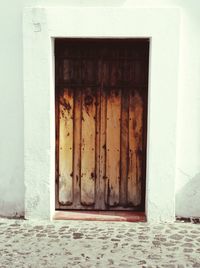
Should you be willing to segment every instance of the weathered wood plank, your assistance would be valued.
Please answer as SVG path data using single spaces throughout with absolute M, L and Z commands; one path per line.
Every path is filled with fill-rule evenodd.
M 101 89 L 99 90 L 98 91 L 98 103 L 99 103 L 97 111 L 98 111 L 98 115 L 97 120 L 98 129 L 97 131 L 99 132 L 97 136 L 98 137 L 97 150 L 97 162 L 98 174 L 96 182 L 96 199 L 95 208 L 103 210 L 104 208 L 105 210 L 105 179 L 106 173 L 105 175 L 105 170 L 106 164 L 105 166 L 106 160 L 106 97 L 105 93 L 106 92 Z
M 95 209 L 99 209 L 104 210 L 105 208 L 105 179 L 106 175 L 105 170 L 106 164 L 105 166 L 106 160 L 106 94 L 102 87 L 106 72 L 106 67 L 107 67 L 104 61 L 100 60 L 99 59 L 98 66 L 98 75 L 97 79 L 101 85 L 98 89 L 97 92 L 97 113 L 96 130 L 97 134 L 96 139 L 96 157 L 97 161 L 96 166 L 97 170 L 96 187 L 96 196 Z
M 95 118 L 96 114 L 96 99 L 93 93 L 91 88 L 83 89 L 82 100 L 82 124 L 81 147 L 81 203 L 84 205 L 90 205 L 94 204 L 95 200 L 95 180 L 96 176 L 95 163 L 95 145 L 96 122 Z
M 119 192 L 120 170 L 120 128 L 121 106 L 121 102 L 120 91 L 112 91 L 108 93 L 107 100 L 107 117 L 106 140 L 106 178 L 107 176 L 106 183 L 106 203 L 110 206 L 117 206 L 119 203 Z
M 65 59 L 63 62 L 63 80 L 66 81 L 70 81 L 71 70 L 70 69 L 70 60 Z
M 141 201 L 141 183 L 142 165 L 141 161 L 143 132 L 143 102 L 141 97 L 137 91 L 131 93 L 130 95 L 129 118 L 129 160 L 128 183 L 128 203 L 135 206 L 140 205 Z
M 74 134 L 73 138 L 74 142 L 74 156 L 73 175 L 73 183 L 74 203 L 73 201 L 74 208 L 80 206 L 80 192 L 81 194 L 80 188 L 81 176 L 80 172 L 81 162 L 81 104 L 81 90 L 79 89 L 75 89 L 74 92 Z
M 101 199 L 100 184 L 101 184 L 100 177 L 100 123 L 100 100 L 101 96 L 100 93 L 100 89 L 98 88 L 96 92 L 96 140 L 95 144 L 96 160 L 96 173 L 95 190 L 95 209 L 99 209 L 99 204 L 101 203 Z
M 60 106 L 59 102 L 60 98 L 60 92 L 61 88 L 58 86 L 57 86 L 59 78 L 59 72 L 60 66 L 63 66 L 61 62 L 62 61 L 60 61 L 56 59 L 55 62 L 55 84 L 56 82 L 55 91 L 55 115 L 56 139 L 56 144 L 55 165 L 55 205 L 55 206 L 57 210 L 60 206 L 59 199 L 59 142 L 60 144 L 59 138 L 60 134 L 59 133 L 60 115 Z
M 128 89 L 122 93 L 122 103 L 121 107 L 122 111 L 121 112 L 121 153 L 120 151 L 121 157 L 121 163 L 120 186 L 120 204 L 122 205 L 126 205 L 127 201 L 127 191 L 128 163 L 128 159 L 129 139 L 129 135 L 128 137 L 129 131 L 129 91 Z
M 63 93 L 60 97 L 59 103 L 60 107 L 60 122 L 59 127 L 60 125 L 59 138 L 59 203 L 68 205 L 72 203 L 73 199 L 72 181 L 73 159 L 73 99 L 72 92 L 68 89 L 64 89 Z

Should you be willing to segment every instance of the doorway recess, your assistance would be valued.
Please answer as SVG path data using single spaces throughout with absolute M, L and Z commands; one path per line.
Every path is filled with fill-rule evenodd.
M 133 217 L 128 212 L 145 212 L 146 155 L 147 123 L 148 77 L 149 53 L 149 39 L 55 39 L 55 56 L 56 138 L 56 210 L 94 211 L 91 218 L 98 218 L 96 211 L 102 211 L 102 215 L 107 211 L 117 211 L 111 215 L 116 219 L 122 216 Z M 127 211 L 126 215 L 122 213 L 119 211 Z M 83 213 L 78 216 L 88 215 Z

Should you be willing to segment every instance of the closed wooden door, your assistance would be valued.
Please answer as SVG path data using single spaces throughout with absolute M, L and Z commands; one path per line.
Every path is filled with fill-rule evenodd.
M 56 208 L 60 209 L 135 210 L 143 210 L 145 197 L 146 141 L 147 107 L 148 65 L 149 44 L 148 40 L 131 40 L 57 39 L 55 43 L 56 85 Z

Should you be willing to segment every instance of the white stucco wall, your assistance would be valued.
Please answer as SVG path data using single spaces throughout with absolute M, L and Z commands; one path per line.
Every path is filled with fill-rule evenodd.
M 0 215 L 9 216 L 19 215 L 23 214 L 24 206 L 23 157 L 23 86 L 22 53 L 22 19 L 21 14 L 23 6 L 22 1 L 1 1 L 0 18 L 0 73 L 0 120 L 1 124 L 0 131 Z
M 179 216 L 191 217 L 189 216 L 200 216 L 200 135 L 200 48 L 200 1 L 184 1 L 188 4 L 183 6 L 182 11 L 182 28 L 180 52 L 180 68 L 179 91 L 178 116 L 178 132 L 177 163 L 176 186 L 176 214 Z
M 0 40 L 0 70 L 1 74 L 0 79 L 0 120 L 1 124 L 0 139 L 0 216 L 8 216 L 23 215 L 24 211 L 24 195 L 25 189 L 24 185 L 23 140 L 23 82 L 22 57 L 23 53 L 22 40 L 22 11 L 25 6 L 83 6 L 114 6 L 133 7 L 137 6 L 146 7 L 181 7 L 181 35 L 180 50 L 179 73 L 178 114 L 177 137 L 178 143 L 177 148 L 176 185 L 176 214 L 180 216 L 200 216 L 200 125 L 199 121 L 200 113 L 200 33 L 200 15 L 199 17 L 200 3 L 198 0 L 136 0 L 115 0 L 111 1 L 107 0 L 87 1 L 79 0 L 75 1 L 57 0 L 9 0 L 1 2 L 0 19 L 0 27 L 1 31 Z M 164 158 L 165 152 L 162 153 Z

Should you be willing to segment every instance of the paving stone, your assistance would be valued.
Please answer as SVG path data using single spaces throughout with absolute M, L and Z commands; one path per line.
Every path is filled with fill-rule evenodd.
M 181 240 L 183 237 L 183 235 L 178 234 L 174 234 L 168 237 L 175 240 Z
M 146 223 L 126 223 L 74 221 L 34 222 L 19 220 L 12 220 L 0 219 L 0 267 L 11 268 L 23 267 L 38 268 L 42 267 L 55 268 L 69 268 L 73 267 L 82 268 L 96 267 L 103 268 L 150 267 L 173 267 L 177 268 L 192 267 L 200 267 L 200 225 L 189 223 L 159 224 L 153 225 Z

